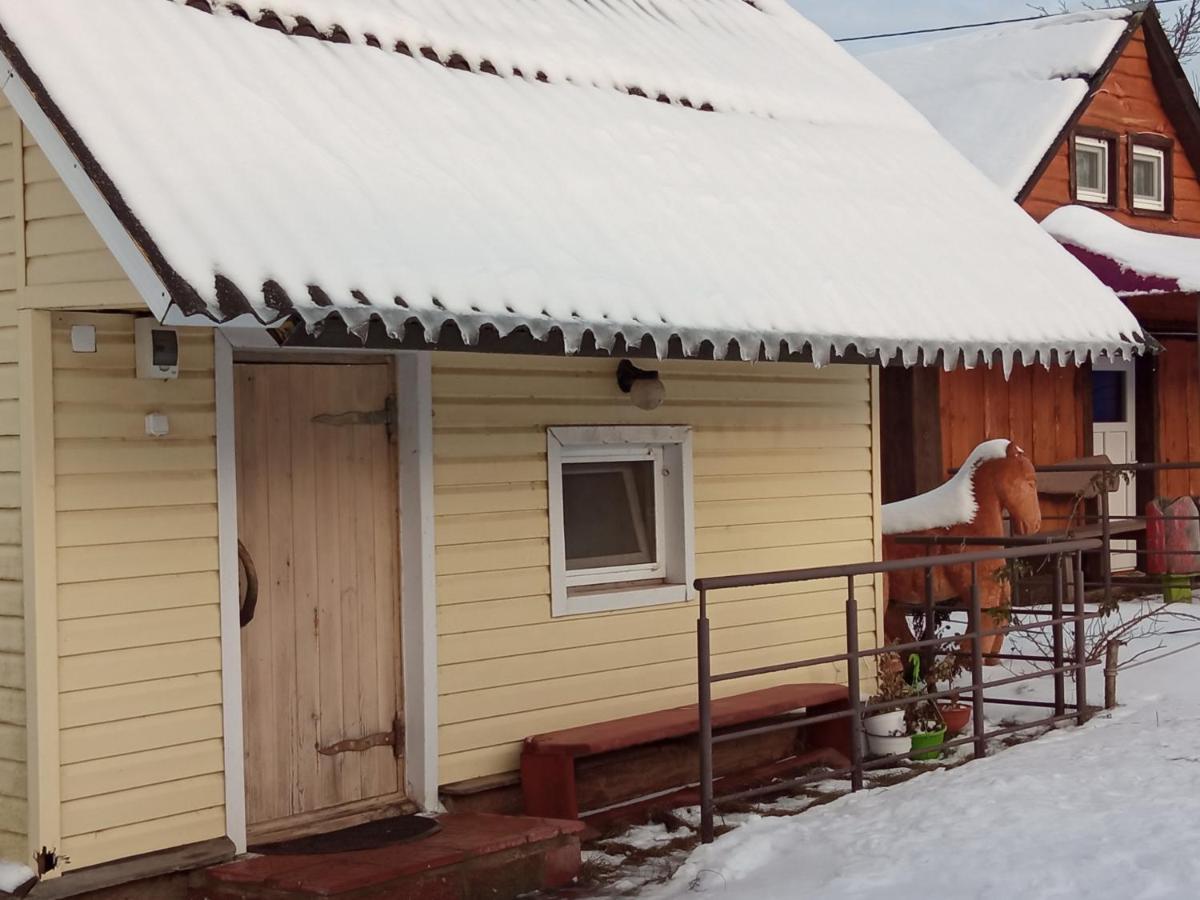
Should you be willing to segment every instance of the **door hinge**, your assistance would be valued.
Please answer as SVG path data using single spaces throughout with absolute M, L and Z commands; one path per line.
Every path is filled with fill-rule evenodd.
M 386 427 L 389 439 L 393 439 L 397 420 L 395 397 L 389 396 L 386 400 L 383 408 L 378 410 L 364 411 L 349 411 L 337 413 L 320 414 L 312 417 L 313 423 L 338 426 L 353 425 L 376 425 L 381 424 Z
M 326 747 L 317 746 L 317 752 L 322 755 L 332 756 L 347 752 L 360 752 L 381 746 L 388 746 L 392 747 L 394 757 L 398 759 L 402 756 L 405 737 L 405 729 L 401 718 L 398 714 L 393 721 L 391 730 L 372 734 L 359 738 L 342 740 Z

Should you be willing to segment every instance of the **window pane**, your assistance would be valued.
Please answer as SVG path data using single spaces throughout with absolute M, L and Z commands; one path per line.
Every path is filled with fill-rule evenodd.
M 1096 193 L 1107 194 L 1107 166 L 1105 148 L 1085 145 L 1076 145 L 1076 180 L 1078 189 Z
M 566 569 L 575 570 L 655 563 L 656 543 L 654 497 L 655 462 L 639 461 L 564 463 L 562 469 Z
M 1162 183 L 1160 162 L 1157 157 L 1135 155 L 1133 159 L 1133 188 L 1135 198 L 1149 200 L 1157 202 L 1162 200 Z
M 1126 421 L 1125 400 L 1125 381 L 1126 373 L 1122 371 L 1094 370 L 1092 374 L 1093 394 L 1093 420 L 1098 423 Z

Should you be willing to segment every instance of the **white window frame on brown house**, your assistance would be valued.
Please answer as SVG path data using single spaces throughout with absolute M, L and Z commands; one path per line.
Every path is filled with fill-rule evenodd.
M 1170 217 L 1173 213 L 1173 162 L 1174 142 L 1171 138 L 1155 133 L 1135 133 L 1129 135 L 1128 178 L 1129 206 L 1133 214 L 1155 217 Z M 1158 197 L 1138 195 L 1135 190 L 1135 163 L 1139 158 L 1156 160 L 1158 179 Z
M 585 614 L 683 602 L 691 598 L 694 575 L 694 528 L 691 429 L 686 426 L 575 426 L 547 428 L 547 465 L 550 532 L 551 603 L 553 616 Z M 652 558 L 633 560 L 613 560 L 611 565 L 601 564 L 571 569 L 568 562 L 563 480 L 564 468 L 576 464 L 618 463 L 647 461 L 653 464 L 654 535 L 638 539 Z M 636 517 L 635 500 L 630 490 L 631 517 Z
M 1133 144 L 1131 148 L 1131 171 L 1130 175 L 1131 195 L 1131 206 L 1136 209 L 1163 212 L 1166 208 L 1165 179 L 1165 154 L 1163 150 L 1145 145 Z M 1149 161 L 1155 168 L 1157 188 L 1153 194 L 1139 194 L 1136 189 L 1136 163 Z
M 1071 159 L 1073 199 L 1079 202 L 1107 206 L 1114 204 L 1113 192 L 1115 187 L 1114 169 L 1115 157 L 1115 142 L 1113 138 L 1098 135 L 1077 133 L 1073 137 Z M 1085 186 L 1080 183 L 1078 159 L 1081 150 L 1088 152 L 1097 151 L 1099 155 L 1099 170 L 1103 180 L 1102 187 Z

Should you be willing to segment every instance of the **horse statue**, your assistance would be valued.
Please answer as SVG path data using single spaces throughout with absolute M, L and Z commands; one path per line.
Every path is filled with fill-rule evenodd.
M 895 539 L 901 536 L 988 536 L 1004 534 L 1004 512 L 1008 513 L 1013 533 L 1021 535 L 1040 531 L 1042 521 L 1034 466 L 1020 447 L 1005 438 L 980 443 L 952 478 L 932 491 L 882 506 L 883 559 L 888 560 L 944 555 L 969 550 L 1003 549 L 998 546 L 959 546 L 944 544 L 899 543 Z M 885 585 L 885 633 L 889 642 L 907 643 L 915 640 L 901 603 L 925 603 L 925 578 L 923 569 L 889 573 Z M 999 559 L 977 563 L 982 610 L 1008 609 L 1011 595 L 1010 583 L 999 575 L 1006 563 Z M 957 599 L 970 603 L 971 565 L 960 564 L 935 567 L 932 572 L 935 602 Z M 1003 634 L 987 636 L 981 643 L 986 665 L 996 665 L 1004 640 Z M 1008 624 L 1007 613 L 992 613 L 979 624 L 984 629 Z M 962 649 L 969 653 L 970 642 L 963 642 Z

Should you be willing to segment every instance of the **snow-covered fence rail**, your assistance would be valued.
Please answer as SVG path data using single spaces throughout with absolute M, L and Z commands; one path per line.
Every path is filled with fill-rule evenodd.
M 1084 600 L 1083 553 L 1105 548 L 1103 540 L 1092 538 L 906 559 L 696 579 L 695 586 L 699 593 L 697 632 L 701 839 L 706 843 L 713 841 L 715 804 L 780 792 L 831 777 L 849 775 L 853 791 L 862 789 L 865 770 L 889 766 L 913 755 L 972 743 L 975 758 L 984 757 L 989 740 L 1019 732 L 1072 720 L 1081 726 L 1088 718 L 1086 667 L 1098 662 L 1087 658 L 1086 623 L 1101 614 L 1087 611 Z M 714 674 L 712 670 L 708 595 L 717 590 L 837 579 L 845 579 L 845 653 Z M 912 570 L 924 570 L 926 606 L 931 616 L 934 605 L 934 569 L 950 565 L 970 565 L 972 575 L 966 632 L 871 648 L 860 648 L 855 578 Z M 779 730 L 836 721 L 849 720 L 850 765 L 831 773 L 826 771 L 716 797 L 714 793 L 713 745 Z M 846 665 L 849 698 L 848 709 L 810 717 L 794 717 L 713 733 L 712 694 L 713 684 L 792 670 L 840 664 Z M 971 735 L 866 761 L 863 754 L 863 716 L 869 713 L 970 694 L 973 708 Z M 987 625 L 983 622 L 978 563 L 997 559 L 1014 560 L 1028 557 L 1048 557 L 1053 560 L 1054 584 L 1052 605 L 1048 613 L 1027 624 Z M 884 655 L 918 652 L 936 655 L 939 648 L 960 642 L 970 650 L 970 685 L 926 692 L 875 703 L 863 701 L 861 683 L 863 663 L 878 662 Z M 1019 656 L 1052 664 L 1048 668 L 984 682 L 982 641 L 983 637 L 1051 629 L 1053 651 L 1046 657 Z M 1054 702 L 987 699 L 991 702 L 1008 702 L 1049 707 L 1054 713 L 1040 719 L 988 730 L 984 718 L 985 690 L 1043 677 L 1054 678 Z M 1066 564 L 1072 565 L 1072 610 L 1065 614 Z M 1066 675 L 1073 675 L 1076 696 L 1073 705 L 1066 700 Z M 1071 625 L 1072 649 L 1068 659 L 1064 628 Z M 1013 654 L 997 654 L 997 658 L 1018 658 Z

